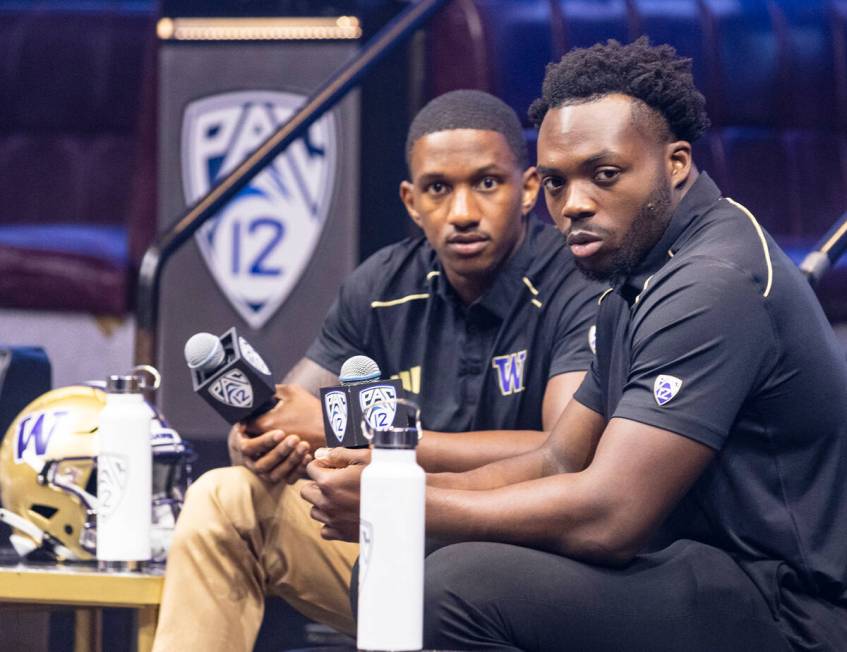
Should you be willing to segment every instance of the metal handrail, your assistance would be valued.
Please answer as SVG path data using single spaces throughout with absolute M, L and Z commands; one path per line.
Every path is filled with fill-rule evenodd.
M 239 165 L 221 180 L 164 231 L 145 252 L 139 269 L 135 358 L 136 364 L 150 364 L 155 363 L 156 333 L 159 303 L 159 287 L 163 268 L 172 255 L 208 220 L 293 142 L 304 134 L 309 127 L 346 95 L 376 63 L 430 19 L 448 0 L 419 0 L 401 12 L 376 34 L 354 58 L 330 77 L 305 103 L 298 111 Z
M 837 263 L 840 258 L 847 250 L 847 211 L 841 215 L 800 264 L 800 269 L 807 277 L 813 287 L 817 286 L 824 274 Z

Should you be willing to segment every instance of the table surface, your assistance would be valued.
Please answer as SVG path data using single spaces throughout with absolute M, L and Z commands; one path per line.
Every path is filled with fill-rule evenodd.
M 47 563 L 21 562 L 15 563 L 0 563 L 0 601 L 107 607 L 136 607 L 160 604 L 164 571 L 163 565 L 152 565 L 140 571 L 101 571 L 91 564 Z

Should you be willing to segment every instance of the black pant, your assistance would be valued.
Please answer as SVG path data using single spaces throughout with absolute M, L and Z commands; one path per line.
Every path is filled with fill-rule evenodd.
M 761 593 L 736 563 L 722 550 L 691 541 L 678 541 L 665 550 L 638 558 L 623 569 L 603 568 L 537 550 L 504 544 L 475 542 L 450 545 L 431 554 L 426 561 L 424 647 L 445 649 L 617 651 L 706 651 L 783 652 L 791 649 Z

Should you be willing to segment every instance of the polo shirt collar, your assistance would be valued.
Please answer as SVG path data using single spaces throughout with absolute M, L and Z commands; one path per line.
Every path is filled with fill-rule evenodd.
M 523 242 L 519 248 L 506 262 L 497 273 L 494 283 L 482 296 L 471 304 L 465 307 L 449 282 L 440 261 L 436 256 L 434 270 L 439 274 L 430 274 L 429 278 L 433 292 L 444 299 L 455 303 L 469 310 L 483 308 L 501 320 L 505 320 L 509 315 L 512 307 L 519 294 L 525 290 L 523 278 L 534 256 L 536 229 L 533 228 L 532 219 L 528 218 Z
M 648 278 L 664 265 L 678 248 L 678 243 L 683 235 L 695 220 L 705 213 L 721 196 L 720 190 L 706 172 L 703 170 L 677 206 L 665 232 L 657 243 L 648 253 L 642 262 L 631 275 L 618 282 L 615 287 L 622 291 L 626 286 L 637 294 L 642 290 Z

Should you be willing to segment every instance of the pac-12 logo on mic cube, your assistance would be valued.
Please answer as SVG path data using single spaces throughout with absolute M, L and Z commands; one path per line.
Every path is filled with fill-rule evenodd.
M 359 404 L 364 417 L 372 428 L 376 429 L 385 428 L 393 425 L 396 413 L 396 406 L 397 390 L 394 385 L 382 384 L 365 388 L 359 392 Z
M 191 371 L 194 391 L 208 403 L 230 424 L 257 416 L 266 411 L 275 404 L 275 387 L 270 369 L 263 359 L 243 337 L 239 336 L 234 326 L 219 337 L 206 333 L 198 333 L 188 340 L 185 349 L 186 360 Z
M 331 447 L 342 446 L 352 448 L 369 446 L 369 440 L 361 430 L 362 418 L 366 417 L 371 428 L 379 429 L 397 425 L 406 426 L 405 422 L 401 424 L 396 423 L 398 419 L 396 399 L 403 395 L 401 380 L 379 380 L 380 370 L 374 361 L 364 356 L 355 356 L 344 363 L 340 376 L 342 385 L 320 388 L 325 432 L 327 445 Z
M 323 393 L 323 400 L 325 408 L 326 422 L 330 430 L 335 436 L 339 443 L 341 443 L 347 431 L 348 411 L 348 407 L 347 394 L 342 390 L 333 390 L 331 389 Z

